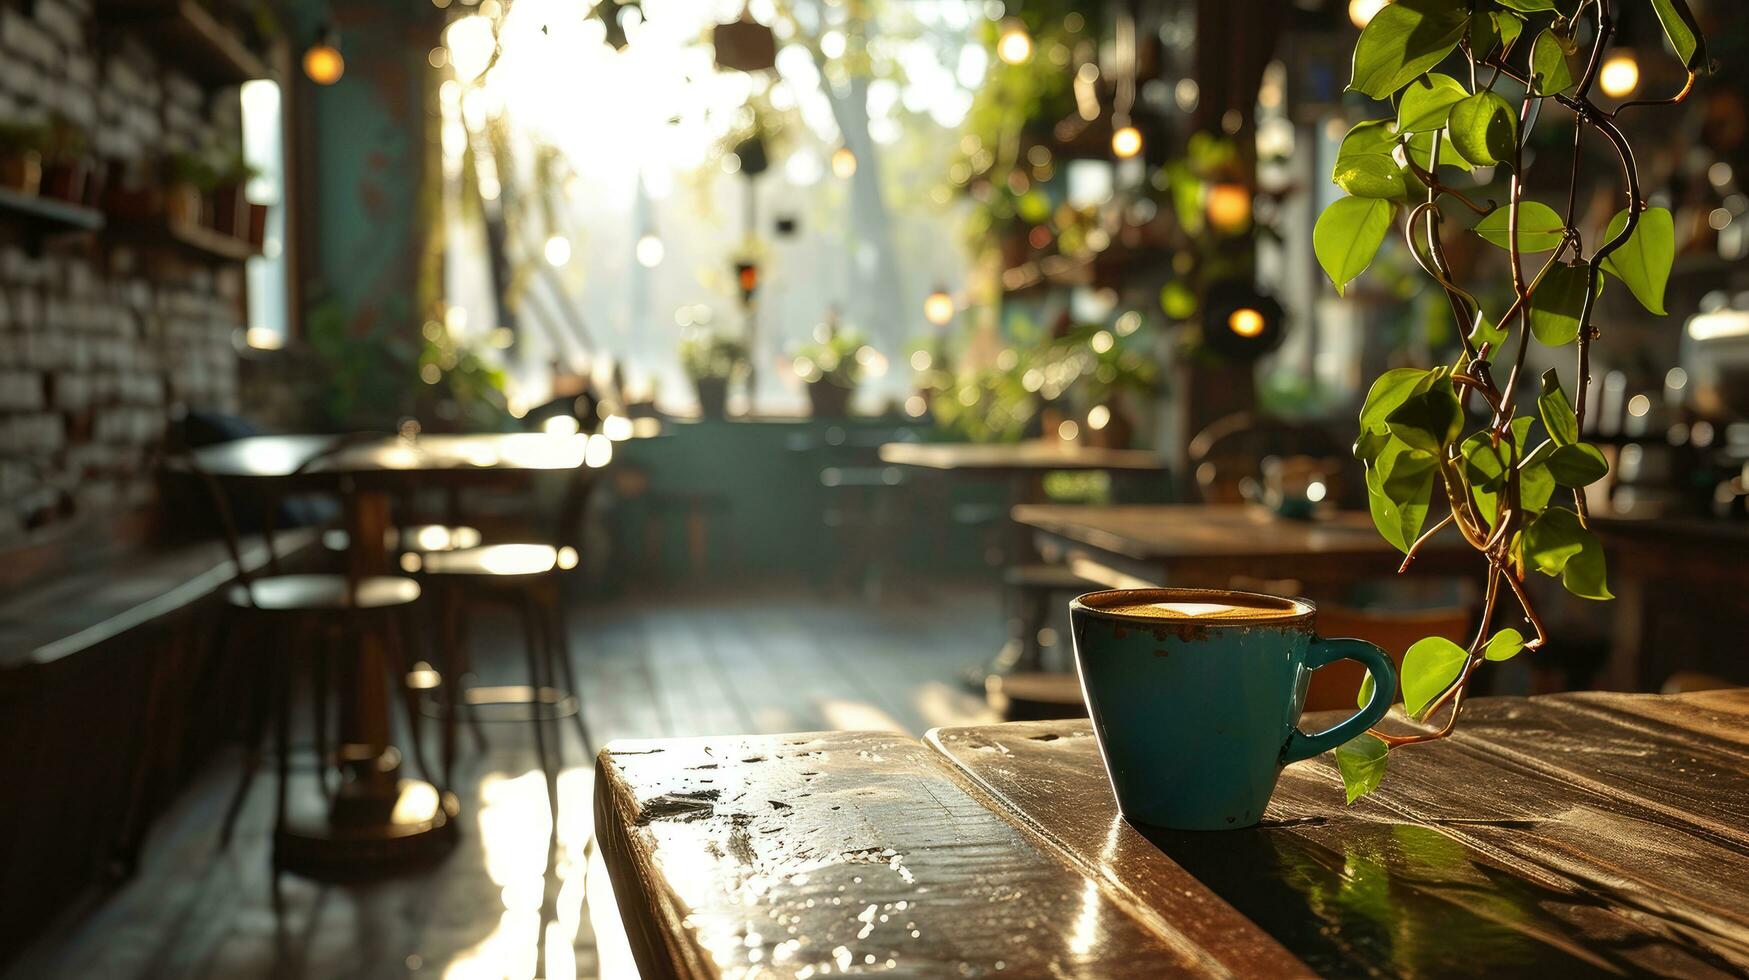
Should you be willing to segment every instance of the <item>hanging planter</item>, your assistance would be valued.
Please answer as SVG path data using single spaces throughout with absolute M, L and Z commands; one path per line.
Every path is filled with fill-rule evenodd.
M 755 21 L 749 8 L 744 7 L 739 19 L 733 22 L 717 25 L 712 32 L 716 64 L 719 69 L 751 72 L 775 69 L 776 41 L 771 27 Z

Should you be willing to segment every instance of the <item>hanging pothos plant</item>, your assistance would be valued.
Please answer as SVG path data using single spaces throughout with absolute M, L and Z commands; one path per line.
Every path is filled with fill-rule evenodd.
M 1681 104 L 1708 63 L 1703 40 L 1684 0 L 1626 0 L 1651 6 L 1688 75 L 1675 95 L 1602 108 L 1592 93 L 1614 31 L 1613 0 L 1398 0 L 1381 8 L 1356 42 L 1350 90 L 1396 104 L 1396 118 L 1362 122 L 1342 142 L 1332 180 L 1348 194 L 1326 208 L 1314 228 L 1314 252 L 1339 292 L 1367 268 L 1397 219 L 1414 259 L 1443 291 L 1463 338 L 1462 351 L 1448 367 L 1389 370 L 1372 385 L 1361 410 L 1356 455 L 1364 462 L 1372 515 L 1381 534 L 1405 553 L 1405 569 L 1428 539 L 1450 524 L 1488 561 L 1481 621 L 1468 647 L 1434 636 L 1410 646 L 1400 671 L 1404 709 L 1419 720 L 1447 708 L 1445 723 L 1409 735 L 1371 731 L 1336 751 L 1349 802 L 1377 788 L 1389 750 L 1450 735 L 1476 667 L 1544 646 L 1549 638 L 1524 581 L 1530 570 L 1559 579 L 1570 593 L 1591 600 L 1609 599 L 1602 544 L 1590 529 L 1583 489 L 1609 473 L 1605 456 L 1582 439 L 1595 305 L 1608 273 L 1650 312 L 1660 315 L 1674 252 L 1673 221 L 1667 209 L 1648 207 L 1631 148 L 1616 122 L 1622 112 Z M 1442 218 L 1468 212 L 1476 218 L 1469 231 L 1505 251 L 1514 299 L 1503 311 L 1483 310 L 1472 288 L 1454 280 L 1441 237 Z M 1546 110 L 1572 115 L 1575 150 L 1563 200 L 1524 198 L 1526 134 Z M 1624 207 L 1602 228 L 1580 228 L 1578 212 L 1581 147 L 1588 137 L 1604 140 L 1617 156 Z M 1515 414 L 1530 343 L 1571 350 L 1577 364 L 1570 389 L 1553 369 L 1538 379 L 1538 422 Z M 1489 167 L 1506 173 L 1505 203 L 1479 203 L 1445 183 L 1452 171 Z M 1519 606 L 1532 634 L 1493 625 L 1508 597 Z M 1423 530 L 1436 486 L 1450 513 Z M 1436 72 L 1455 51 L 1455 75 Z M 1363 705 L 1372 695 L 1370 678 L 1359 694 Z

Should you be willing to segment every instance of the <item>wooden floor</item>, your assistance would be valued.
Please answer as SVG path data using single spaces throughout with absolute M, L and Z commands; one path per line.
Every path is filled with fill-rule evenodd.
M 74 914 L 13 963 L 9 978 L 137 978 L 636 977 L 591 834 L 592 761 L 567 725 L 566 770 L 560 780 L 558 846 L 549 849 L 551 821 L 546 790 L 526 725 L 488 725 L 485 753 L 467 745 L 461 844 L 445 862 L 427 872 L 365 886 L 327 886 L 285 876 L 277 909 L 268 875 L 271 780 L 259 781 L 228 852 L 215 846 L 220 815 L 238 770 L 233 756 L 213 767 L 157 827 L 136 878 Z M 887 728 L 919 734 L 930 727 L 991 721 L 986 708 L 954 684 L 958 671 L 994 651 L 1004 632 L 994 591 L 954 587 L 871 605 L 852 598 L 825 598 L 804 589 L 758 589 L 572 605 L 573 648 L 582 671 L 583 705 L 597 745 L 613 738 Z M 475 630 L 476 661 L 487 681 L 520 682 L 515 629 L 506 625 Z

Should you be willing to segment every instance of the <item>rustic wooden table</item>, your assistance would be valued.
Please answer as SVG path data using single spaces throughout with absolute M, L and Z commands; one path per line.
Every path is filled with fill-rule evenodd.
M 197 450 L 194 458 L 204 472 L 225 483 L 269 485 L 278 493 L 317 489 L 338 494 L 344 503 L 349 573 L 358 577 L 397 573 L 384 540 L 390 527 L 391 497 L 425 487 L 514 482 L 542 472 L 574 472 L 607 466 L 612 454 L 603 437 L 528 433 L 422 435 L 412 439 L 386 437 L 337 440 L 335 436 L 291 435 L 249 437 Z M 287 822 L 287 865 L 295 869 L 369 863 L 391 868 L 447 849 L 454 840 L 460 804 L 425 781 L 402 777 L 400 752 L 390 742 L 390 693 L 375 640 L 367 638 L 357 659 L 344 665 L 341 758 L 351 760 L 350 792 L 358 798 L 343 808 L 301 798 L 293 801 Z
M 1052 471 L 1117 471 L 1164 472 L 1167 465 L 1165 458 L 1151 451 L 1095 448 L 1054 441 L 1033 440 L 1014 443 L 934 443 L 892 442 L 880 446 L 880 457 L 883 462 L 938 470 L 1006 476 L 1031 476 Z
M 1097 506 L 1034 504 L 1014 507 L 1014 522 L 1035 532 L 1044 551 L 1055 554 L 1083 576 L 1116 588 L 1155 586 L 1225 587 L 1235 577 L 1261 581 L 1296 579 L 1317 595 L 1363 579 L 1395 576 L 1404 556 L 1380 536 L 1366 513 L 1341 511 L 1310 521 L 1287 520 L 1260 506 L 1200 504 Z M 1410 568 L 1415 573 L 1441 574 L 1481 570 L 1480 561 L 1453 529 L 1430 539 Z
M 1140 830 L 1118 817 L 1086 720 L 933 730 L 922 743 L 889 732 L 614 742 L 598 756 L 596 830 L 644 977 L 783 977 L 882 971 L 904 976 L 1148 977 L 1185 974 L 1255 976 L 1566 976 L 1621 972 L 1691 977 L 1742 975 L 1749 960 L 1749 690 L 1677 696 L 1581 694 L 1474 701 L 1456 737 L 1396 753 L 1381 790 L 1349 807 L 1329 756 L 1288 767 L 1261 826 L 1228 833 Z
M 1146 450 L 1105 449 L 1058 441 L 1030 440 L 1013 443 L 886 443 L 879 448 L 882 462 L 911 467 L 959 480 L 1000 481 L 1008 486 L 1008 505 L 1036 504 L 1045 500 L 1044 477 L 1051 472 L 1103 472 L 1135 479 L 1166 475 L 1168 463 L 1162 455 Z M 1035 637 L 1038 624 L 1030 624 L 1025 616 L 1008 615 L 1009 638 L 988 663 L 967 672 L 966 679 L 975 689 L 985 688 L 988 675 L 1002 675 L 1022 665 L 1035 665 L 1041 653 Z M 1011 568 L 1023 572 L 1040 563 L 1039 553 L 1033 546 L 1030 529 L 1016 523 L 1005 528 L 1004 561 Z

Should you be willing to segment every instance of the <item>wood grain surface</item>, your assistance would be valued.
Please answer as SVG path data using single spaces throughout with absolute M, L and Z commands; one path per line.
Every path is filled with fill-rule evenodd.
M 908 976 L 1125 977 L 1305 974 L 1304 967 L 1210 896 L 1192 902 L 1200 915 L 1220 917 L 1243 938 L 1210 948 L 1163 916 L 1137 907 L 1126 893 L 1079 873 L 1041 849 L 1045 844 L 968 791 L 938 755 L 908 737 L 886 733 L 832 733 L 773 737 L 617 742 L 599 755 L 596 798 L 598 839 L 644 977 L 815 976 L 856 971 Z M 1176 885 L 1197 895 L 1203 891 L 1182 875 Z
M 1742 821 L 1727 823 L 1749 803 L 1749 753 L 1708 733 L 1712 727 L 1749 722 L 1749 691 L 1705 698 L 1589 694 L 1475 701 L 1456 737 L 1392 754 L 1388 776 L 1377 793 L 1348 808 L 1330 756 L 1287 768 L 1260 827 L 1220 834 L 1139 830 L 1118 819 L 1085 721 L 937 730 L 929 740 L 1012 812 L 1050 837 L 1084 874 L 1119 878 L 1140 894 L 1154 890 L 1161 861 L 1175 862 L 1325 976 L 1575 975 L 1641 971 L 1693 977 L 1738 975 L 1749 965 L 1749 841 Z
M 648 976 L 799 976 L 862 969 L 921 976 L 1157 976 L 1187 972 L 1249 976 L 1560 976 L 1646 973 L 1692 977 L 1742 975 L 1749 964 L 1749 691 L 1673 697 L 1590 694 L 1474 701 L 1456 738 L 1395 753 L 1381 790 L 1346 807 L 1329 756 L 1288 767 L 1260 827 L 1228 833 L 1171 832 L 1135 827 L 1119 818 L 1086 720 L 936 729 L 921 747 L 900 736 L 868 733 L 615 743 L 598 760 L 597 825 L 622 912 Z

